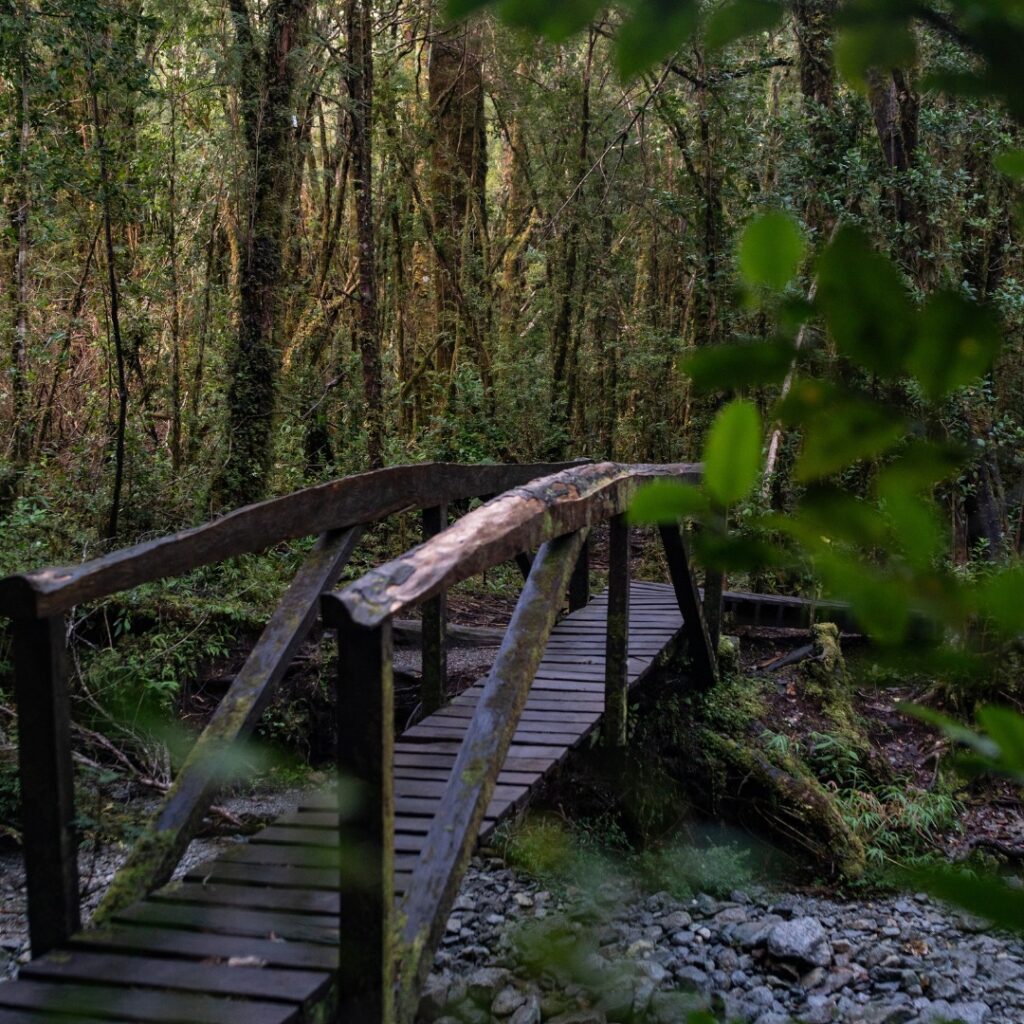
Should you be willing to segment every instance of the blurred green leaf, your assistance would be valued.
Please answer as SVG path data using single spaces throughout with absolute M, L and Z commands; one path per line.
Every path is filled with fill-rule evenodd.
M 931 865 L 923 868 L 914 868 L 908 872 L 908 880 L 914 888 L 923 890 L 940 899 L 953 904 L 989 921 L 999 927 L 1018 932 L 1024 931 L 1024 890 L 1012 887 L 996 877 L 982 876 L 950 867 Z
M 749 572 L 786 566 L 792 563 L 792 557 L 783 549 L 759 538 L 734 534 L 725 536 L 709 530 L 703 530 L 694 534 L 692 544 L 697 557 L 704 566 L 729 572 Z
M 712 50 L 720 49 L 737 40 L 774 28 L 782 20 L 783 10 L 782 4 L 769 0 L 731 0 L 713 10 L 707 22 L 704 33 L 705 44 Z
M 674 523 L 685 517 L 703 516 L 711 509 L 705 492 L 695 486 L 677 481 L 659 480 L 645 485 L 639 489 L 630 506 L 628 513 L 628 522 L 638 524 Z
M 996 168 L 1006 175 L 1019 179 L 1024 178 L 1024 149 L 1017 149 L 1004 152 L 997 155 L 994 160 Z
M 854 557 L 836 552 L 828 552 L 816 558 L 814 564 L 824 583 L 830 596 L 847 600 L 851 603 L 856 620 L 875 642 L 884 645 L 898 644 L 905 639 L 910 618 L 908 591 L 903 583 L 885 575 L 872 565 Z
M 743 387 L 779 383 L 783 381 L 796 354 L 793 342 L 787 338 L 745 341 L 696 349 L 679 358 L 679 370 L 690 378 L 697 390 L 704 392 L 723 391 Z
M 913 441 L 907 444 L 897 457 L 880 471 L 876 480 L 876 492 L 881 495 L 898 490 L 918 493 L 924 491 L 930 492 L 936 484 L 953 476 L 958 472 L 968 457 L 966 449 L 959 445 L 942 442 Z
M 840 230 L 819 261 L 816 303 L 824 316 L 830 333 L 841 353 L 865 368 L 890 380 L 902 371 L 914 337 L 915 313 L 902 278 L 897 269 L 887 258 L 875 252 L 864 234 L 857 228 L 846 226 Z
M 756 218 L 746 226 L 740 238 L 738 258 L 739 270 L 749 286 L 781 291 L 795 275 L 804 256 L 806 243 L 798 223 L 790 216 L 781 212 L 771 212 Z
M 905 435 L 906 427 L 901 420 L 875 404 L 855 399 L 849 399 L 842 403 L 831 406 L 826 414 L 815 417 L 809 424 L 805 434 L 803 447 L 794 470 L 795 479 L 804 482 L 830 475 L 860 460 L 877 456 L 896 444 Z
M 927 396 L 933 400 L 941 398 L 956 388 L 974 381 L 989 369 L 1001 343 L 999 325 L 990 310 L 956 292 L 944 291 L 931 294 L 921 309 L 917 339 L 909 355 L 908 368 L 920 383 Z
M 690 39 L 696 28 L 698 20 L 697 0 L 633 0 L 629 8 L 629 12 L 616 37 L 616 60 L 621 75 L 628 79 L 646 70 L 656 62 L 670 56 Z M 547 0 L 531 0 L 532 3 L 543 3 L 553 8 L 560 6 Z
M 979 724 L 999 750 L 996 770 L 1019 779 L 1024 779 L 1024 717 L 1018 712 L 1009 708 L 988 705 L 978 709 L 976 716 Z
M 977 603 L 981 612 L 993 620 L 999 630 L 1009 637 L 1015 637 L 1024 633 L 1024 567 L 1018 565 L 994 573 L 981 581 L 976 589 Z
M 884 512 L 891 524 L 893 537 L 898 548 L 902 550 L 911 564 L 920 569 L 928 568 L 945 550 L 945 532 L 939 520 L 935 504 L 929 499 L 922 498 L 911 489 L 895 482 L 886 488 L 884 495 Z M 891 480 L 896 481 L 899 477 L 891 476 Z
M 540 33 L 553 42 L 563 42 L 592 22 L 601 6 L 596 0 L 561 0 L 557 3 L 551 3 L 547 0 L 500 0 L 497 6 L 499 15 L 507 24 Z M 483 5 L 476 0 L 448 0 L 452 4 L 467 5 L 469 11 Z M 449 6 L 449 12 L 454 14 L 453 8 Z
M 721 505 L 727 506 L 743 500 L 752 490 L 760 475 L 762 434 L 761 420 L 756 405 L 746 400 L 736 400 L 721 408 L 712 425 L 705 445 L 703 479 L 706 490 Z
M 873 69 L 885 74 L 892 68 L 909 66 L 916 62 L 917 48 L 915 37 L 909 25 L 887 24 L 883 18 L 876 18 L 872 23 L 847 27 L 840 32 L 836 40 L 834 51 L 837 70 L 853 87 L 863 92 L 868 92 L 870 75 Z
M 826 485 L 819 485 L 808 490 L 795 513 L 778 517 L 778 526 L 813 547 L 838 541 L 850 543 L 868 549 L 882 545 L 888 535 L 885 521 L 879 512 L 869 504 L 838 488 Z

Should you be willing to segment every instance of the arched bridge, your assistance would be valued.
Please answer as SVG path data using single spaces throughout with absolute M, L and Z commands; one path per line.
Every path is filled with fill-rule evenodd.
M 692 685 L 712 686 L 717 668 L 680 526 L 660 527 L 671 578 L 668 584 L 631 582 L 626 510 L 639 485 L 656 478 L 698 479 L 699 466 L 578 464 L 524 466 L 421 464 L 364 473 L 239 510 L 201 527 L 132 547 L 80 565 L 25 573 L 0 581 L 0 611 L 12 619 L 29 919 L 33 959 L 14 982 L 0 985 L 0 1023 L 117 1021 L 274 1024 L 292 1021 L 409 1022 L 418 996 L 474 846 L 517 808 L 570 751 L 599 729 L 604 744 L 624 744 L 628 689 L 641 683 L 665 654 L 685 644 Z M 81 929 L 65 648 L 66 616 L 75 605 L 310 534 L 320 536 L 99 908 L 100 926 Z M 318 615 L 337 635 L 338 787 L 303 798 L 295 810 L 217 859 L 168 882 L 217 791 L 231 746 L 252 730 Z M 446 593 L 455 584 L 514 558 L 526 581 L 488 677 L 445 703 Z M 392 636 L 394 620 L 417 607 L 422 614 L 422 719 L 396 738 L 393 725 Z M 333 589 L 367 525 L 410 509 L 422 511 L 424 543 L 339 590 Z M 807 602 L 726 594 L 726 604 L 743 617 L 793 625 L 807 620 Z M 588 589 L 587 535 L 602 523 L 609 531 L 609 588 L 591 601 Z M 490 499 L 448 526 L 448 506 L 472 498 Z

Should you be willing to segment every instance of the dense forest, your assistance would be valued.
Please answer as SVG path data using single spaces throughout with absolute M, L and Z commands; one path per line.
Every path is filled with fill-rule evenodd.
M 922 88 L 924 77 L 958 69 L 969 57 L 947 34 L 918 27 L 916 64 L 879 76 L 860 92 L 836 76 L 831 48 L 834 3 L 803 2 L 774 27 L 723 50 L 695 44 L 625 80 L 611 51 L 617 16 L 610 12 L 561 45 L 544 44 L 485 15 L 454 25 L 433 5 L 357 3 L 334 7 L 300 3 L 207 6 L 17 5 L 5 10 L 3 24 L 4 352 L 4 488 L 8 516 L 57 515 L 65 551 L 133 538 L 296 486 L 386 462 L 577 457 L 659 462 L 696 457 L 713 406 L 676 367 L 680 354 L 740 335 L 765 336 L 775 328 L 761 310 L 737 301 L 736 238 L 759 210 L 789 210 L 821 247 L 840 220 L 861 223 L 920 295 L 942 284 L 993 303 L 1009 338 L 996 372 L 937 409 L 936 431 L 972 446 L 979 456 L 944 496 L 955 557 L 1016 547 L 1020 539 L 1020 297 L 1015 185 L 992 162 L 1017 136 L 1013 120 L 990 103 Z M 783 470 L 793 459 L 789 435 L 772 445 Z M 771 500 L 788 500 L 783 473 Z

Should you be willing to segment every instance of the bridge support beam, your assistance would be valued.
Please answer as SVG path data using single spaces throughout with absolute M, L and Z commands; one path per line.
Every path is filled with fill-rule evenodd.
M 616 515 L 609 520 L 609 569 L 605 664 L 605 713 L 603 723 L 603 736 L 606 746 L 617 748 L 625 747 L 627 742 L 629 607 L 630 575 L 629 527 L 624 515 Z
M 394 786 L 393 781 L 394 737 L 392 621 L 368 628 L 353 622 L 342 606 L 336 620 L 338 645 L 337 738 L 340 852 L 339 971 L 337 1024 L 386 1024 L 394 1019 Z M 345 813 L 345 788 L 353 785 L 357 798 L 352 813 Z
M 23 843 L 27 886 L 29 926 L 32 956 L 37 957 L 57 946 L 80 928 L 80 916 L 69 700 L 67 689 L 65 615 L 13 619 L 14 660 L 17 707 Z

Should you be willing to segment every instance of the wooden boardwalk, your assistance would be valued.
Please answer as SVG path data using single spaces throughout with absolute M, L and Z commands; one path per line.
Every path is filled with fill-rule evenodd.
M 229 852 L 188 872 L 184 878 L 117 914 L 108 928 L 77 933 L 66 945 L 24 966 L 18 981 L 0 985 L 0 1023 L 133 1021 L 193 1024 L 279 1024 L 292 1021 L 320 1021 L 333 998 L 333 974 L 337 964 L 339 860 L 335 796 L 322 791 L 303 798 L 295 810 Z M 607 594 L 561 620 L 552 633 L 479 834 L 484 841 L 500 822 L 523 806 L 564 759 L 597 731 L 604 709 Z M 479 682 L 397 738 L 395 749 L 395 882 L 398 895 L 404 892 L 482 688 Z M 630 585 L 628 678 L 631 688 L 647 677 L 676 643 L 683 623 L 672 586 L 635 582 Z

